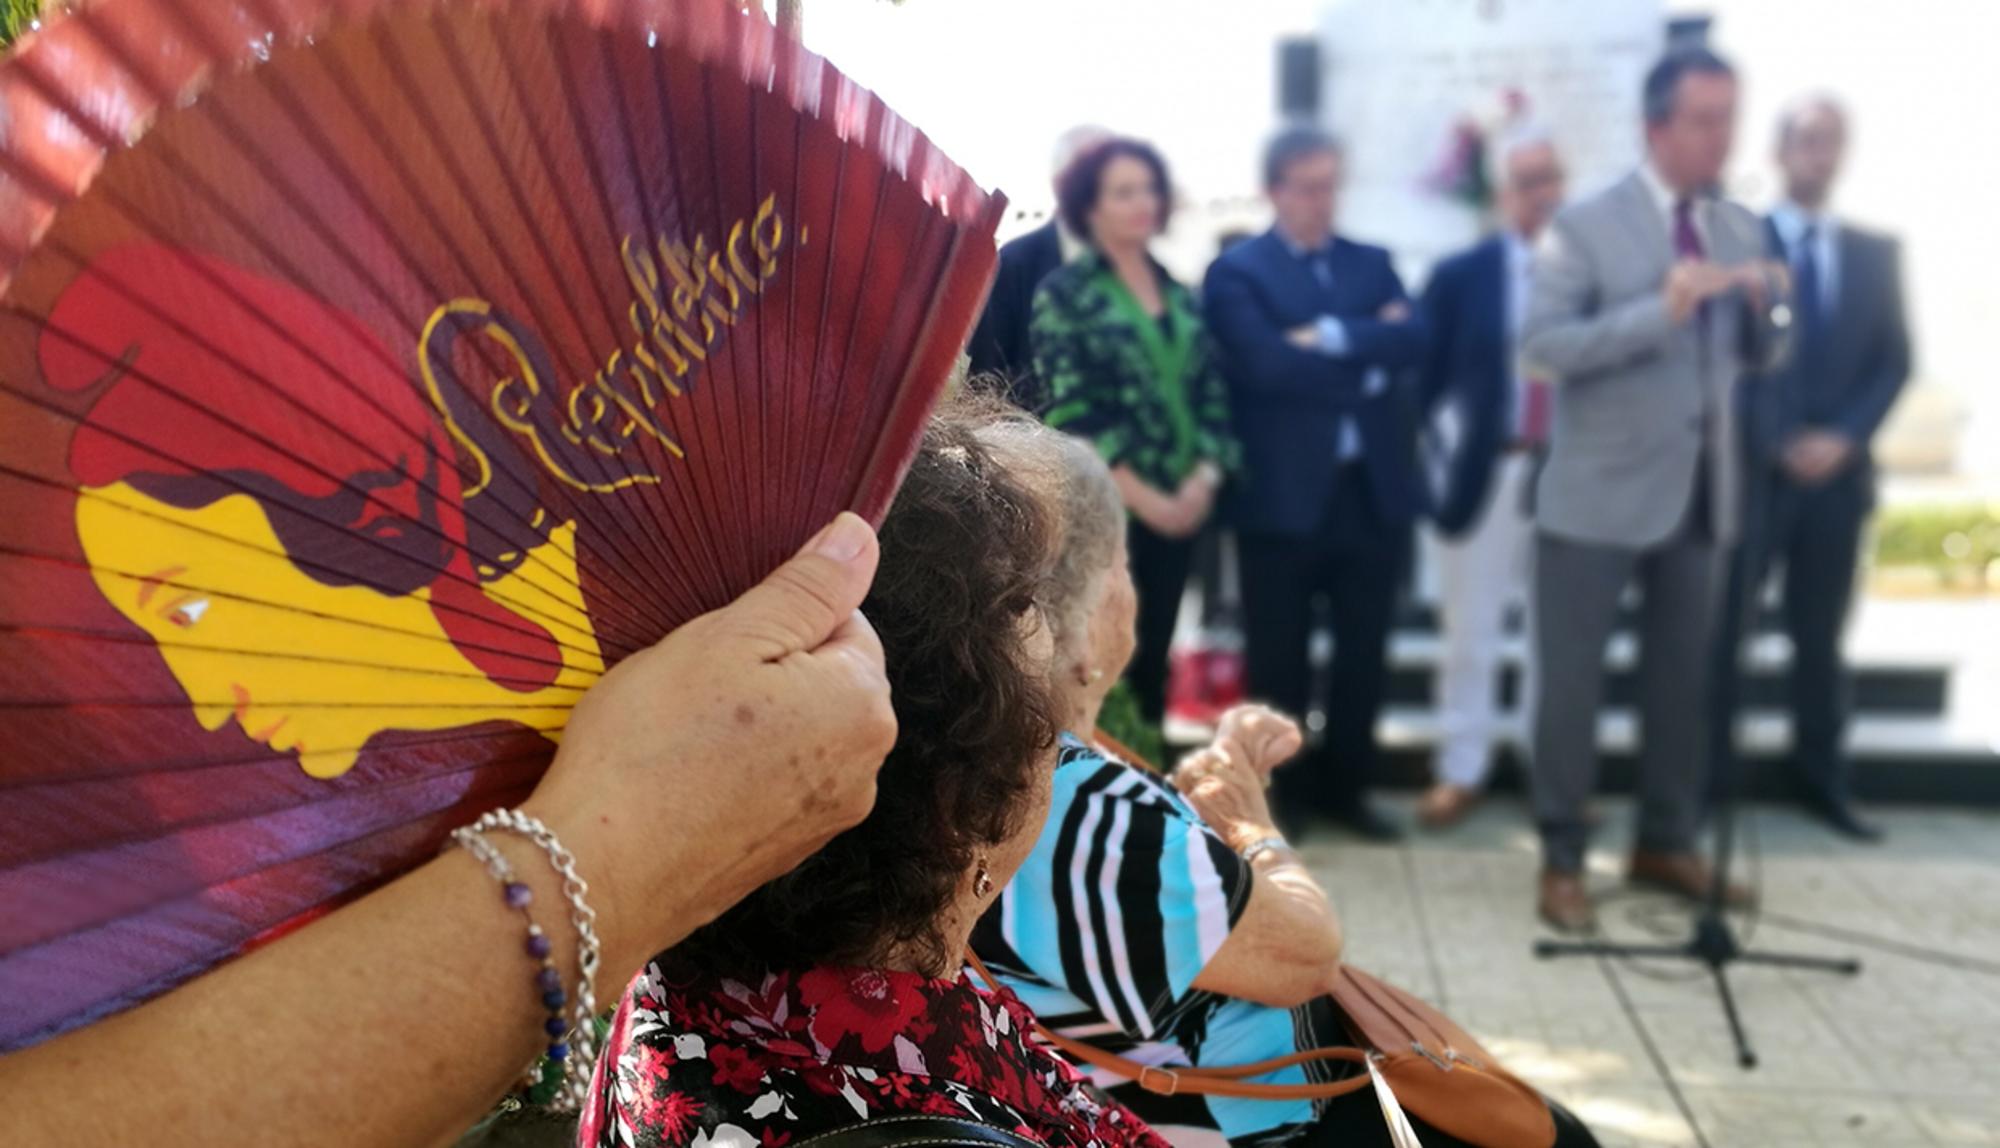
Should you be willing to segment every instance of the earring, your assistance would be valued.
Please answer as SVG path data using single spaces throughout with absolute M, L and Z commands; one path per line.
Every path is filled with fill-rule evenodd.
M 974 880 L 974 889 L 976 897 L 983 899 L 990 897 L 994 890 L 994 885 L 986 863 L 983 859 L 978 863 Z
M 1093 685 L 1102 680 L 1105 675 L 1105 671 L 1101 668 L 1093 668 L 1087 670 L 1086 683 Z

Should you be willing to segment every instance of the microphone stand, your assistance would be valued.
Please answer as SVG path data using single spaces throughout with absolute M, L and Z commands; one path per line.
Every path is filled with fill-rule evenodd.
M 1716 826 L 1711 887 L 1697 909 L 1689 939 L 1681 944 L 1632 944 L 1596 939 L 1539 939 L 1533 948 L 1537 957 L 1594 956 L 1691 960 L 1710 971 L 1736 1047 L 1738 1064 L 1748 1070 L 1758 1063 L 1730 987 L 1728 968 L 1737 963 L 1855 975 L 1862 969 L 1857 959 L 1746 949 L 1724 911 L 1726 892 L 1735 852 L 1737 820 L 1749 780 L 1750 760 L 1739 751 L 1736 727 L 1740 700 L 1742 645 L 1756 630 L 1759 588 L 1766 566 L 1777 483 L 1775 471 L 1746 450 L 1743 533 L 1732 559 L 1740 566 L 1727 572 L 1723 631 L 1711 691 L 1710 763 L 1723 781 L 1714 815 Z

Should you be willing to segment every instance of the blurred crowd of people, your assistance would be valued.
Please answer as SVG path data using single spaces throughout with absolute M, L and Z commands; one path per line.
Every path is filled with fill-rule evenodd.
M 1076 128 L 1057 144 L 1055 219 L 1003 248 L 1000 274 L 971 346 L 973 375 L 1002 380 L 1013 400 L 1096 447 L 1118 482 L 1138 599 L 1138 645 L 1128 680 L 1145 723 L 1167 717 L 1171 651 L 1191 571 L 1219 535 L 1233 539 L 1248 697 L 1324 723 L 1303 764 L 1277 775 L 1276 815 L 1289 827 L 1322 817 L 1373 839 L 1403 831 L 1373 803 L 1390 647 L 1422 522 L 1437 534 L 1440 630 L 1434 782 L 1417 808 L 1428 827 L 1458 822 L 1483 794 L 1505 738 L 1499 686 L 1512 618 L 1527 640 L 1518 687 L 1529 794 L 1545 848 L 1540 913 L 1566 930 L 1593 924 L 1581 876 L 1613 633 L 1628 624 L 1638 635 L 1639 801 L 1630 879 L 1699 897 L 1712 879 L 1695 843 L 1704 818 L 1735 780 L 1729 741 L 1746 607 L 1781 570 L 1783 623 L 1791 642 L 1792 776 L 1804 805 L 1849 838 L 1880 837 L 1852 804 L 1843 745 L 1847 715 L 1841 640 L 1875 481 L 1868 447 L 1911 369 L 1895 242 L 1837 217 L 1831 204 L 1849 133 L 1846 111 L 1830 96 L 1800 98 L 1775 127 L 1783 200 L 1761 217 L 1720 191 L 1736 134 L 1738 77 L 1720 56 L 1695 48 L 1663 57 L 1644 82 L 1644 161 L 1608 188 L 1571 201 L 1558 142 L 1532 122 L 1511 122 L 1484 148 L 1495 198 L 1491 236 L 1431 267 L 1421 294 L 1408 293 L 1389 252 L 1340 231 L 1341 143 L 1314 127 L 1288 127 L 1267 144 L 1262 175 L 1274 222 L 1261 236 L 1231 238 L 1198 289 L 1178 282 L 1149 252 L 1175 204 L 1167 165 L 1153 146 L 1097 128 Z M 1317 673 L 1312 636 L 1323 623 L 1332 633 L 1331 665 Z

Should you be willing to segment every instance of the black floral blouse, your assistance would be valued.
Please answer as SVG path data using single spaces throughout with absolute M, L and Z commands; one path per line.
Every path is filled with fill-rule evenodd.
M 1155 263 L 1167 309 L 1162 317 L 1148 316 L 1101 254 L 1093 252 L 1050 274 L 1038 289 L 1032 311 L 1030 339 L 1036 373 L 1049 393 L 1046 423 L 1092 441 L 1110 465 L 1125 464 L 1150 485 L 1171 495 L 1203 461 L 1231 470 L 1237 457 L 1230 431 L 1226 389 L 1211 340 L 1190 292 Z
M 578 1142 L 587 1148 L 773 1148 L 868 1119 L 899 1113 L 977 1119 L 1057 1148 L 1170 1148 L 1150 1128 L 1031 1040 L 1033 1018 L 1011 992 L 985 993 L 963 979 L 951 982 L 898 972 L 826 968 L 740 979 L 704 975 L 684 984 L 671 983 L 654 963 L 634 981 L 615 1016 L 581 1121 Z

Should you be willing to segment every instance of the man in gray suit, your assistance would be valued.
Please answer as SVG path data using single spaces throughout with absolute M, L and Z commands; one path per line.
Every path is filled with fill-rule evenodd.
M 1543 680 L 1533 724 L 1533 798 L 1545 853 L 1538 906 L 1541 917 L 1562 930 L 1588 929 L 1595 921 L 1582 879 L 1589 801 L 1597 779 L 1596 723 L 1604 691 L 1604 653 L 1626 584 L 1636 578 L 1643 592 L 1639 824 L 1628 879 L 1695 898 L 1705 894 L 1711 875 L 1695 844 L 1706 777 L 1708 672 L 1723 553 L 1736 535 L 1739 479 L 1731 394 L 1740 376 L 1769 368 L 1782 353 L 1790 317 L 1783 267 L 1768 261 L 1761 223 L 1751 211 L 1714 195 L 1733 141 L 1738 85 L 1728 63 L 1699 49 L 1671 54 L 1650 70 L 1644 94 L 1648 159 L 1637 173 L 1559 214 L 1537 252 L 1521 352 L 1528 371 L 1555 381 L 1554 430 L 1537 491 L 1535 643 Z

